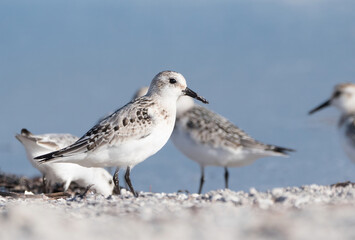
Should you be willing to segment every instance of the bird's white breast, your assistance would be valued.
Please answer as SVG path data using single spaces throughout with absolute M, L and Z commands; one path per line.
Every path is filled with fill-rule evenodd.
M 170 137 L 175 123 L 175 110 L 174 108 L 170 111 L 166 111 L 166 115 L 159 115 L 161 112 L 154 112 L 150 114 L 156 114 L 155 125 L 152 129 L 151 133 L 147 136 L 142 136 L 141 138 L 131 139 L 128 141 L 122 141 L 118 144 L 106 145 L 97 151 L 90 154 L 84 161 L 80 161 L 79 164 L 84 165 L 102 167 L 123 166 L 121 167 L 128 166 L 132 167 L 159 151 L 166 143 Z

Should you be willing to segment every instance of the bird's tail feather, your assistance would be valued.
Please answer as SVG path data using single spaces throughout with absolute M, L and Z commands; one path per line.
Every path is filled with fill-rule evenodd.
M 269 146 L 268 150 L 277 153 L 287 156 L 288 156 L 290 152 L 295 152 L 295 150 L 294 149 L 282 147 L 273 145 L 269 145 Z

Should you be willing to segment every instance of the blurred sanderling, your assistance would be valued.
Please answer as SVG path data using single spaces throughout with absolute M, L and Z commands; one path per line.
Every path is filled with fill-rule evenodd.
M 22 129 L 21 134 L 17 134 L 16 138 L 22 143 L 25 148 L 28 159 L 33 166 L 39 170 L 47 181 L 49 186 L 55 183 L 64 183 L 64 190 L 66 191 L 69 187 L 71 182 L 73 181 L 83 187 L 87 187 L 92 185 L 91 189 L 95 189 L 97 193 L 103 194 L 106 197 L 113 193 L 114 185 L 111 175 L 103 168 L 91 168 L 83 167 L 77 164 L 71 163 L 56 163 L 40 164 L 32 158 L 36 156 L 48 153 L 68 146 L 78 140 L 78 137 L 68 134 L 50 134 L 34 135 L 26 129 Z
M 125 179 L 132 193 L 136 196 L 138 196 L 131 183 L 130 176 L 131 169 L 137 164 L 154 154 L 162 148 L 169 139 L 174 127 L 176 114 L 176 104 L 177 100 L 180 96 L 185 95 L 195 98 L 206 103 L 208 102 L 187 87 L 185 78 L 179 73 L 171 71 L 165 71 L 156 75 L 151 83 L 147 94 L 132 101 L 98 123 L 76 142 L 66 148 L 34 158 L 40 160 L 40 162 L 71 162 L 90 167 L 126 167 Z
M 223 117 L 201 106 L 194 103 L 193 99 L 182 96 L 178 99 L 177 106 L 177 117 L 174 130 L 171 137 L 174 144 L 177 148 L 189 158 L 200 164 L 201 172 L 200 184 L 198 192 L 201 193 L 205 179 L 204 174 L 204 168 L 207 166 L 220 166 L 225 168 L 225 187 L 228 188 L 228 180 L 229 176 L 228 167 L 240 167 L 250 164 L 259 158 L 271 156 L 287 156 L 287 152 L 294 151 L 294 150 L 277 146 L 264 144 L 253 139 L 233 124 Z M 136 92 L 136 96 L 143 94 L 145 87 Z
M 310 111 L 309 114 L 312 114 L 326 107 L 330 106 L 334 106 L 340 110 L 341 114 L 338 122 L 338 126 L 340 134 L 341 142 L 343 146 L 344 150 L 350 159 L 355 163 L 355 84 L 351 83 L 345 83 L 336 85 L 330 98 L 326 101 L 320 105 Z

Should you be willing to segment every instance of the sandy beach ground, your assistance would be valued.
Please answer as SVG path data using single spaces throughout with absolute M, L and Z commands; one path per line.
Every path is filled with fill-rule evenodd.
M 313 185 L 299 187 L 277 188 L 263 193 L 251 188 L 249 192 L 225 190 L 212 191 L 204 194 L 170 193 L 159 193 L 141 192 L 139 198 L 134 198 L 131 193 L 124 190 L 122 195 L 107 198 L 90 192 L 82 198 L 77 195 L 58 199 L 48 197 L 41 194 L 24 197 L 0 197 L 0 239 L 110 239 L 355 239 L 355 186 L 350 185 L 337 187 Z

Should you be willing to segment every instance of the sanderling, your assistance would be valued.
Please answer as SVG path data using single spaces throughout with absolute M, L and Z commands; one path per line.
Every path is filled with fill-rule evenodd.
M 177 117 L 174 130 L 171 136 L 172 141 L 177 148 L 189 158 L 200 164 L 201 170 L 200 186 L 198 192 L 201 193 L 203 184 L 205 180 L 204 173 L 205 166 L 222 166 L 225 170 L 225 187 L 228 188 L 228 180 L 229 176 L 228 167 L 238 167 L 250 164 L 254 161 L 259 158 L 271 156 L 287 156 L 287 152 L 295 150 L 261 143 L 255 140 L 223 117 L 205 108 L 194 103 L 193 99 L 182 96 L 178 99 L 177 106 Z M 145 87 L 137 91 L 136 96 L 144 95 Z
M 225 118 L 220 115 L 209 110 L 199 105 L 195 104 L 193 100 L 182 97 L 178 100 L 177 107 L 177 117 L 175 127 L 171 137 L 174 144 L 177 148 L 189 158 L 199 163 L 201 170 L 201 175 L 198 193 L 202 193 L 202 188 L 205 180 L 204 173 L 205 166 L 219 166 L 224 167 L 225 188 L 228 188 L 228 180 L 229 176 L 228 167 L 239 167 L 251 164 L 256 160 L 263 157 L 274 156 L 288 156 L 286 153 L 295 150 L 261 143 L 252 138 Z
M 33 166 L 39 170 L 47 181 L 49 185 L 56 183 L 64 183 L 64 192 L 68 189 L 71 182 L 73 181 L 83 187 L 87 187 L 92 185 L 91 189 L 95 189 L 97 193 L 104 195 L 106 197 L 113 193 L 114 185 L 111 174 L 109 174 L 104 168 L 91 168 L 83 167 L 77 164 L 71 163 L 56 163 L 40 164 L 32 158 L 36 156 L 48 153 L 68 146 L 78 140 L 78 137 L 68 134 L 50 134 L 34 135 L 26 129 L 22 129 L 21 134 L 17 134 L 16 138 L 24 145 L 28 159 Z
M 199 96 L 193 91 L 187 88 L 185 78 L 179 73 L 171 71 L 165 71 L 156 75 L 151 83 L 147 94 L 132 101 L 107 117 L 97 124 L 75 143 L 63 149 L 51 153 L 36 157 L 41 162 L 71 162 L 90 167 L 126 167 L 125 179 L 131 191 L 136 197 L 138 196 L 131 183 L 130 176 L 131 169 L 137 164 L 159 151 L 167 142 L 174 128 L 176 113 L 176 104 L 177 100 L 180 96 L 185 95 L 195 98 L 207 104 L 205 99 Z
M 350 159 L 355 163 L 355 84 L 351 83 L 345 83 L 336 85 L 330 99 L 329 99 L 317 107 L 311 110 L 308 114 L 312 114 L 326 107 L 330 106 L 334 106 L 341 111 L 341 115 L 338 122 L 338 126 L 341 140 L 344 150 Z

